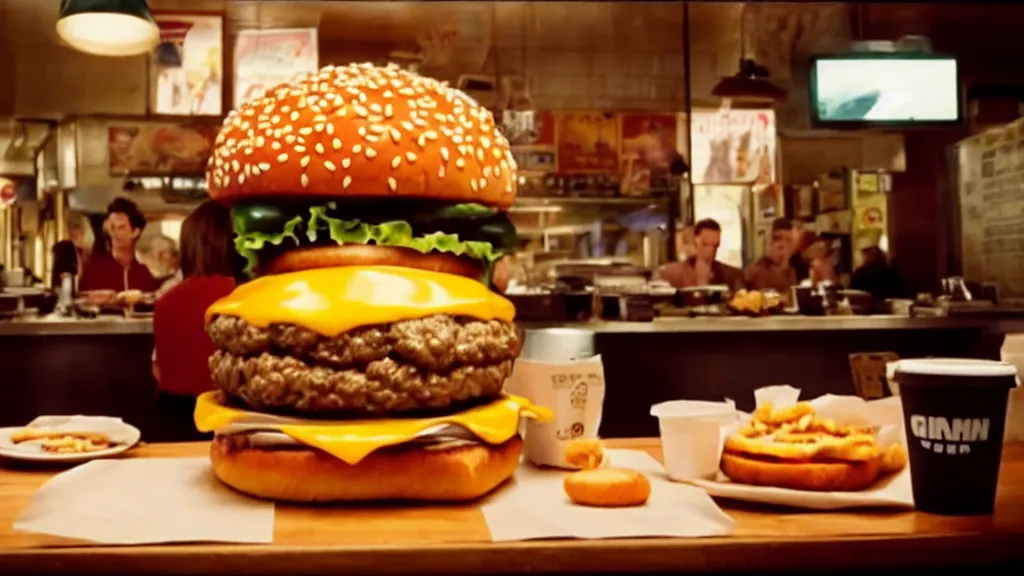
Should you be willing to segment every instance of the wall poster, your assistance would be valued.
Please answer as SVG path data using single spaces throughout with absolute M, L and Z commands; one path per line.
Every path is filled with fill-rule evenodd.
M 234 81 L 233 102 L 235 109 L 246 101 L 263 96 L 264 91 L 303 73 L 311 73 L 319 70 L 318 32 L 316 28 L 272 29 L 244 30 L 239 32 L 235 42 L 234 55 Z
M 151 57 L 149 70 L 150 112 L 159 115 L 201 115 L 218 116 L 222 115 L 224 76 L 223 72 L 224 58 L 223 42 L 224 38 L 223 17 L 219 15 L 154 13 L 161 35 L 160 42 Z
M 564 173 L 617 173 L 619 166 L 619 119 L 617 114 L 608 112 L 564 112 L 556 114 L 557 166 L 558 171 Z
M 691 169 L 693 184 L 775 184 L 776 170 L 776 125 L 774 111 L 769 109 L 721 109 L 717 110 L 693 110 L 691 123 L 692 153 Z

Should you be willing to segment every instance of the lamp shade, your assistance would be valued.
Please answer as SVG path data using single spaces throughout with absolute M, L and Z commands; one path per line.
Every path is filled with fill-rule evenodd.
M 784 99 L 786 95 L 786 90 L 770 82 L 768 69 L 751 60 L 741 59 L 739 65 L 739 71 L 735 75 L 722 78 L 712 90 L 712 94 L 718 97 L 740 100 L 761 101 L 771 102 Z
M 62 0 L 60 18 L 57 23 L 57 31 L 62 40 L 79 51 L 100 56 L 130 56 L 148 53 L 155 48 L 160 38 L 160 31 L 153 18 L 146 0 Z

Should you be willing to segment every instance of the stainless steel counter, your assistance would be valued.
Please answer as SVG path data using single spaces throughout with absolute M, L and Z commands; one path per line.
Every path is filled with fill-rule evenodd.
M 652 322 L 620 322 L 598 321 L 578 323 L 520 323 L 524 328 L 557 326 L 586 328 L 601 333 L 634 333 L 639 334 L 662 333 L 751 332 L 793 332 L 816 331 L 871 330 L 977 329 L 984 328 L 1000 333 L 1024 332 L 1024 321 L 971 318 L 880 316 L 841 316 L 819 317 L 781 316 L 762 318 L 730 317 L 714 318 L 659 318 Z M 0 336 L 59 335 L 152 334 L 152 321 L 148 319 L 101 318 L 91 320 L 55 319 L 31 319 L 12 321 L 0 321 Z
M 152 334 L 152 319 L 128 319 L 113 317 L 101 317 L 96 319 L 42 318 L 0 321 L 0 336 L 69 335 L 106 335 L 137 334 Z

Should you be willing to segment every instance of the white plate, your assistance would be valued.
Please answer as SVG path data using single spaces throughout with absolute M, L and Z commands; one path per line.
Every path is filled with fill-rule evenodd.
M 24 430 L 25 426 L 9 427 L 0 428 L 0 459 L 5 458 L 30 462 L 79 463 L 101 458 L 113 456 L 126 452 L 138 444 L 141 437 L 141 433 L 136 427 L 123 423 L 125 435 L 130 435 L 131 441 L 103 450 L 85 453 L 77 453 L 59 454 L 43 452 L 39 446 L 35 444 L 18 445 L 12 442 L 11 438 L 14 433 Z

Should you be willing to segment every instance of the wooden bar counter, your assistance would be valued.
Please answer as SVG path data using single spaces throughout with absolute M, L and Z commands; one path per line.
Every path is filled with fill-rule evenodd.
M 759 508 L 719 502 L 737 522 L 734 536 L 702 539 L 554 540 L 491 544 L 484 518 L 476 506 L 350 507 L 277 507 L 274 545 L 186 545 L 127 547 L 76 546 L 59 538 L 13 532 L 12 525 L 38 487 L 54 473 L 0 467 L 0 574 L 56 573 L 151 574 L 423 574 L 547 573 L 744 572 L 754 573 L 884 568 L 921 569 L 958 566 L 1024 568 L 1024 445 L 1010 445 L 1005 449 L 996 515 L 989 517 L 941 517 L 913 512 L 887 511 L 828 513 Z M 202 456 L 208 447 L 204 444 L 155 444 L 133 450 L 133 457 Z M 609 441 L 611 447 L 643 449 L 660 458 L 657 439 Z

